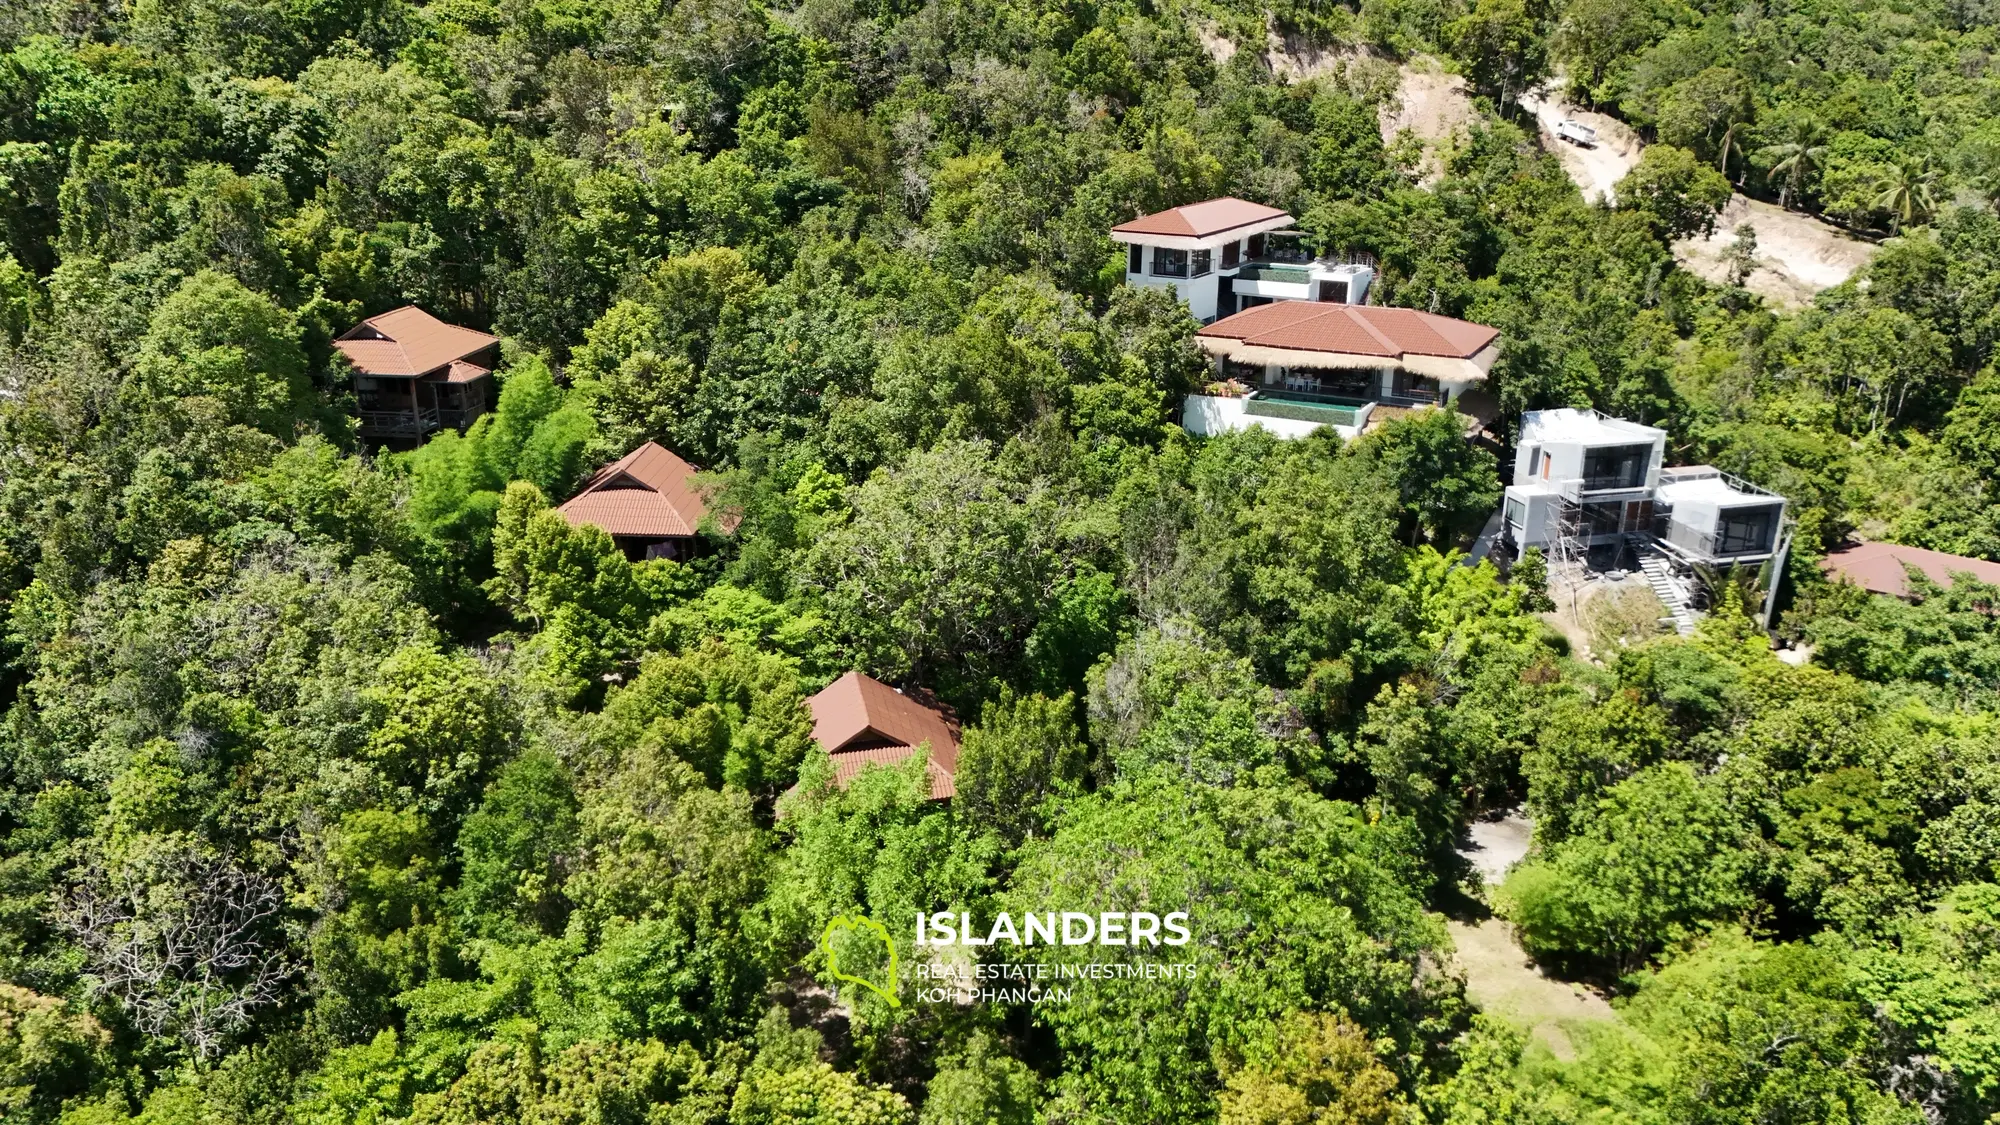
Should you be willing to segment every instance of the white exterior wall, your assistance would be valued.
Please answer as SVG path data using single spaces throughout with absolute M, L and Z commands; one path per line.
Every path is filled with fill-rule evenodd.
M 1220 307 L 1220 282 L 1225 273 L 1233 277 L 1248 260 L 1251 235 L 1217 236 L 1201 239 L 1167 236 L 1116 234 L 1112 237 L 1128 247 L 1125 274 L 1125 284 L 1170 289 L 1188 306 L 1192 315 L 1204 324 L 1213 322 L 1223 311 Z M 1259 297 L 1277 300 L 1317 300 L 1320 281 L 1345 281 L 1348 287 L 1347 304 L 1366 304 L 1375 273 L 1369 266 L 1345 264 L 1329 266 L 1306 263 L 1296 267 L 1306 273 L 1305 279 L 1293 282 L 1272 280 L 1238 281 L 1233 289 L 1237 297 Z M 1210 273 L 1199 277 L 1160 276 L 1154 272 L 1154 255 L 1160 248 L 1184 251 L 1209 250 L 1211 257 Z M 1141 270 L 1131 269 L 1130 247 L 1140 248 Z M 1290 225 L 1289 219 L 1252 229 L 1262 233 Z M 1225 250 L 1235 248 L 1236 265 L 1223 266 Z
M 1209 274 L 1204 278 L 1157 278 L 1151 274 L 1137 274 L 1126 269 L 1126 283 L 1153 288 L 1170 288 L 1196 319 L 1205 324 L 1216 318 L 1216 291 L 1218 287 L 1216 274 Z M 1152 253 L 1146 254 L 1146 266 L 1152 266 Z
M 1721 505 L 1713 502 L 1697 500 L 1675 503 L 1672 508 L 1671 522 L 1705 535 L 1713 535 L 1720 524 Z
M 1184 278 L 1156 276 L 1152 273 L 1154 246 L 1143 246 L 1145 273 L 1133 273 L 1127 256 L 1126 284 L 1171 289 L 1189 308 L 1195 319 L 1205 324 L 1216 319 L 1220 277 L 1218 267 L 1213 266 L 1208 274 L 1200 277 Z M 1212 252 L 1214 261 L 1219 262 L 1221 253 L 1217 250 Z
M 1312 281 L 1289 282 L 1262 280 L 1251 281 L 1238 279 L 1232 289 L 1238 297 L 1263 297 L 1275 300 L 1310 300 L 1313 292 Z
M 1788 502 L 1777 496 L 1760 496 L 1737 493 L 1733 499 L 1685 498 L 1670 500 L 1663 494 L 1660 500 L 1671 503 L 1670 521 L 1674 524 L 1705 536 L 1717 536 L 1725 513 L 1741 509 L 1765 509 L 1775 506 L 1779 511 L 1778 520 L 1782 522 L 1788 509 Z
M 1517 443 L 1513 480 L 1517 485 L 1544 481 L 1551 484 L 1582 477 L 1586 453 L 1593 449 L 1648 444 L 1652 447 L 1643 488 L 1649 492 L 1658 486 L 1664 461 L 1665 431 L 1656 428 L 1569 411 L 1543 411 L 1524 414 L 1522 433 Z M 1544 456 L 1546 471 L 1533 471 L 1534 455 L 1538 449 Z M 1639 491 L 1635 489 L 1608 491 L 1603 495 L 1614 495 L 1618 491 Z
M 1344 439 L 1353 439 L 1368 420 L 1365 413 L 1357 416 L 1358 426 L 1343 426 L 1292 419 L 1251 416 L 1244 411 L 1247 398 L 1197 395 L 1189 395 L 1184 402 L 1183 428 L 1195 436 L 1209 436 L 1256 427 L 1264 428 L 1279 438 L 1290 439 L 1302 438 L 1321 428 L 1331 428 Z
M 1545 546 L 1554 538 L 1557 525 L 1558 498 L 1554 492 L 1537 486 L 1508 486 L 1505 491 L 1502 508 L 1507 530 L 1519 547 Z

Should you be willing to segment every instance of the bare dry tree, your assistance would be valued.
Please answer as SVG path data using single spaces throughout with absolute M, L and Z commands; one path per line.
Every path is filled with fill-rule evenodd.
M 95 865 L 61 897 L 54 919 L 84 951 L 93 996 L 116 998 L 137 1029 L 150 1036 L 176 1036 L 206 1059 L 224 1052 L 233 1034 L 248 1025 L 256 1011 L 276 1002 L 293 970 L 274 922 L 284 898 L 275 882 L 224 859 L 187 851 L 168 854 L 142 866 L 127 865 L 114 870 Z

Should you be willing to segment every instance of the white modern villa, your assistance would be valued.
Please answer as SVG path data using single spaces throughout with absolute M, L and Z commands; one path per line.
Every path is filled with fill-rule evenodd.
M 1272 301 L 1322 301 L 1364 305 L 1375 273 L 1370 262 L 1312 258 L 1304 248 L 1293 217 L 1283 210 L 1227 196 L 1144 216 L 1112 228 L 1111 239 L 1127 245 L 1126 283 L 1171 288 L 1202 324 Z
M 1217 378 L 1205 394 L 1188 396 L 1183 425 L 1200 436 L 1259 425 L 1282 437 L 1299 437 L 1328 425 L 1347 438 L 1402 410 L 1454 405 L 1476 423 L 1493 420 L 1492 400 L 1478 391 L 1499 354 L 1499 330 L 1431 313 L 1366 304 L 1375 276 L 1372 260 L 1309 255 L 1290 215 L 1280 209 L 1227 197 L 1147 215 L 1112 229 L 1111 238 L 1128 245 L 1126 283 L 1172 289 L 1204 325 L 1195 341 L 1216 363 Z
M 1666 431 L 1584 410 L 1564 408 L 1524 413 L 1518 438 L 1512 482 L 1505 490 L 1501 531 L 1517 550 L 1532 546 L 1558 554 L 1610 554 L 1613 562 L 1631 547 L 1650 581 L 1683 624 L 1687 574 L 1696 566 L 1758 565 L 1782 555 L 1790 542 L 1785 498 L 1709 466 L 1664 468 Z

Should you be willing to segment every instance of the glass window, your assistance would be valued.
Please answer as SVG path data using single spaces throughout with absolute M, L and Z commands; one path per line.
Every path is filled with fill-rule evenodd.
M 1583 513 L 1588 534 L 1592 536 L 1617 534 L 1621 530 L 1622 524 L 1623 504 L 1616 501 L 1597 503 L 1590 503 L 1583 505 Z
M 1177 277 L 1186 277 L 1188 270 L 1188 255 L 1186 251 L 1163 248 L 1155 248 L 1153 252 L 1153 271 L 1154 276 Z
M 1232 241 L 1223 247 L 1221 267 L 1225 269 L 1234 268 L 1239 264 L 1241 243 L 1237 241 Z
M 1399 397 L 1424 402 L 1437 400 L 1439 384 L 1436 379 L 1412 374 L 1406 371 L 1398 370 L 1394 374 L 1393 384 L 1394 394 Z
M 1128 272 L 1132 274 L 1139 274 L 1143 272 L 1143 247 L 1135 244 L 1128 247 Z
M 1195 277 L 1206 276 L 1212 271 L 1212 251 L 1208 249 L 1202 249 L 1191 252 L 1189 276 Z
M 1778 507 L 1724 509 L 1718 524 L 1716 555 L 1729 555 L 1769 553 L 1778 516 Z
M 1610 447 L 1587 450 L 1584 461 L 1584 489 L 1589 490 L 1638 488 L 1644 486 L 1652 452 L 1652 445 L 1641 445 Z

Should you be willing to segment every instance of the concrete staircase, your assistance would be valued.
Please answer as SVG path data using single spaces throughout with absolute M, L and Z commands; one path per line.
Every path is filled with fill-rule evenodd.
M 1693 633 L 1696 619 L 1695 611 L 1689 607 L 1687 594 L 1682 585 L 1672 574 L 1668 561 L 1658 550 L 1649 547 L 1638 552 L 1641 570 L 1649 586 L 1667 608 L 1678 633 L 1685 636 Z

